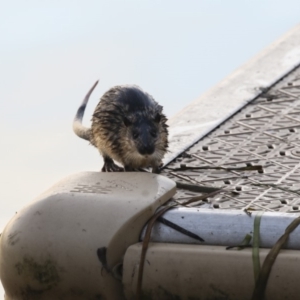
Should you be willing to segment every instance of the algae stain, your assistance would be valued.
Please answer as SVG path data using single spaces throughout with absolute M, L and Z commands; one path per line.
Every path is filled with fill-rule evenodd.
M 229 300 L 230 298 L 229 294 L 228 294 L 213 284 L 208 285 L 210 286 L 210 287 L 217 295 L 213 297 L 213 299 L 220 300 Z
M 34 259 L 30 257 L 24 257 L 22 262 L 18 262 L 15 266 L 17 272 L 19 276 L 27 277 L 27 281 L 29 280 L 38 283 L 43 290 L 48 290 L 52 288 L 57 285 L 60 281 L 59 273 L 57 264 L 50 257 L 46 259 L 43 263 L 39 263 Z
M 181 297 L 177 295 L 173 294 L 162 287 L 158 285 L 158 289 L 154 290 L 147 290 L 142 292 L 142 296 L 141 299 L 144 300 L 181 300 Z
M 21 231 L 15 231 L 15 232 L 8 235 L 8 244 L 12 246 L 13 246 L 20 240 L 19 233 L 20 235 Z

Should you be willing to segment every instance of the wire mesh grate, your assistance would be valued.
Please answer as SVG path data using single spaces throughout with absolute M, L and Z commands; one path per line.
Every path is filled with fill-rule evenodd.
M 265 92 L 235 115 L 179 156 L 162 171 L 163 175 L 180 182 L 218 187 L 227 187 L 236 193 L 224 193 L 209 199 L 209 203 L 200 203 L 206 207 L 217 209 L 234 209 L 291 212 L 300 212 L 300 68 L 298 68 Z M 262 165 L 264 169 L 253 171 L 231 171 L 211 169 L 199 170 L 192 169 L 172 170 L 180 168 L 182 164 L 188 167 L 220 167 L 233 168 L 258 165 Z M 173 200 L 195 195 L 195 193 L 179 189 Z

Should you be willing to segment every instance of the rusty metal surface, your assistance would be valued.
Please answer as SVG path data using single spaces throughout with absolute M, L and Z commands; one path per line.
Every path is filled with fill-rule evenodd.
M 198 203 L 200 207 L 219 209 L 239 209 L 289 212 L 300 212 L 300 67 L 291 73 L 228 120 L 178 157 L 162 171 L 163 175 L 180 182 L 198 184 L 217 187 L 226 187 L 238 193 L 224 193 L 209 199 L 208 203 Z M 182 165 L 197 167 L 215 167 L 220 166 L 228 168 L 256 165 L 263 165 L 263 171 L 230 171 L 209 169 L 205 170 L 186 170 L 172 171 Z M 195 193 L 179 189 L 173 200 L 196 195 Z

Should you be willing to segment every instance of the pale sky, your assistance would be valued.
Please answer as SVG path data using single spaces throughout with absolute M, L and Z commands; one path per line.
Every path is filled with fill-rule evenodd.
M 1 201 L 0 230 L 16 212 L 50 186 L 69 174 L 82 171 L 98 171 L 101 167 L 101 159 L 96 149 L 74 135 L 72 131 L 72 119 L 81 100 L 94 81 L 100 78 L 100 83 L 92 96 L 83 122 L 88 125 L 92 112 L 100 97 L 106 90 L 117 84 L 137 84 L 152 95 L 164 108 L 169 117 L 173 115 L 299 22 L 300 12 L 299 0 L 271 1 L 262 0 L 242 1 L 235 0 L 219 1 L 208 0 L 202 1 L 156 0 L 82 1 L 76 0 L 54 1 L 15 0 L 2 2 L 0 12 L 0 134 L 1 138 L 0 157 Z
M 292 27 L 300 20 L 299 0 L 291 1 L 232 1 L 177 1 L 173 0 L 155 1 L 111 1 L 20 1 L 20 0 L 1 2 L 0 19 L 0 54 L 1 60 L 0 77 L 1 127 L 1 150 L 0 229 L 4 226 L 13 214 L 41 192 L 68 174 L 88 170 L 99 170 L 102 164 L 97 150 L 75 136 L 71 130 L 72 120 L 80 101 L 97 78 L 101 80 L 91 99 L 84 120 L 87 126 L 93 110 L 100 96 L 113 85 L 131 83 L 138 84 L 163 105 L 168 116 L 173 115 Z
M 98 171 L 101 167 L 101 160 L 97 150 L 75 136 L 72 131 L 72 119 L 81 100 L 94 81 L 100 78 L 100 84 L 93 93 L 83 122 L 88 125 L 92 112 L 100 97 L 106 90 L 117 84 L 138 84 L 164 106 L 166 114 L 170 117 L 181 109 L 298 23 L 300 19 L 300 0 L 275 1 L 265 0 L 240 1 L 236 0 L 221 1 L 137 0 L 53 1 L 10 1 L 2 1 L 0 13 L 0 132 L 1 138 L 0 157 L 1 201 L 0 230 L 16 212 L 50 186 L 67 175 L 82 171 Z
M 1 182 L 0 197 L 1 201 L 0 228 L 4 226 L 13 214 L 51 185 L 71 173 L 89 170 L 99 171 L 101 167 L 101 160 L 96 149 L 74 135 L 71 128 L 75 112 L 84 95 L 97 78 L 101 82 L 92 96 L 83 121 L 87 126 L 93 110 L 101 95 L 113 85 L 133 83 L 139 85 L 163 105 L 166 113 L 169 117 L 173 115 L 292 27 L 300 20 L 299 1 L 252 1 L 179 1 L 174 0 L 154 1 L 100 1 L 24 1 L 16 0 L 1 2 L 0 19 L 0 55 L 1 59 L 0 78 L 1 125 L 0 170 Z

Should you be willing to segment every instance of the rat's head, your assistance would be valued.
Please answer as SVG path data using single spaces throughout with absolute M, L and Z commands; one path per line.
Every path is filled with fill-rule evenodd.
M 114 159 L 120 162 L 125 166 L 133 168 L 141 168 L 149 166 L 156 166 L 160 164 L 168 146 L 167 138 L 168 134 L 165 115 L 162 112 L 162 107 L 149 95 L 136 86 L 117 86 L 104 94 L 94 113 L 92 127 L 98 126 L 101 137 L 101 147 Z M 98 133 L 95 127 L 94 132 Z
M 166 151 L 168 145 L 167 138 L 168 135 L 166 122 L 166 118 L 160 111 L 157 111 L 138 114 L 136 113 L 132 116 L 124 117 L 124 124 L 126 129 L 125 140 L 127 145 L 126 154 L 126 163 L 130 165 L 139 165 L 140 167 L 144 167 L 156 165 L 159 165 Z
M 155 152 L 156 144 L 157 141 L 160 137 L 160 131 L 159 127 L 160 125 L 161 117 L 160 113 L 156 113 L 155 116 L 139 116 L 135 115 L 133 118 L 129 118 L 125 117 L 124 120 L 124 124 L 127 128 L 127 138 L 131 140 L 132 150 L 143 156 L 147 157 L 151 155 Z

